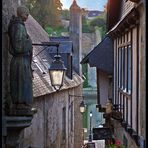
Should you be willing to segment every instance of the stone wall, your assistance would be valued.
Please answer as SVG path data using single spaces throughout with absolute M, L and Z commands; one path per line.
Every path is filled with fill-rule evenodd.
M 82 56 L 86 55 L 96 46 L 101 42 L 101 35 L 99 30 L 97 29 L 96 28 L 95 33 L 82 33 Z
M 69 28 L 70 40 L 72 40 L 73 44 L 73 67 L 76 72 L 80 75 L 82 75 L 81 70 L 82 72 L 82 68 L 80 64 L 79 64 L 81 60 L 81 53 L 82 49 L 81 46 L 82 30 L 82 12 L 81 8 L 77 5 L 76 1 L 73 1 L 72 5 L 70 7 L 70 17 Z
M 83 125 L 82 117 L 83 117 L 81 113 L 80 112 L 80 107 L 79 109 L 80 103 L 82 100 L 82 98 L 75 98 L 77 97 L 73 98 L 74 106 L 74 129 L 73 133 L 74 139 L 74 146 L 69 148 L 80 148 L 82 146 L 83 138 L 83 128 L 81 127 L 83 127 L 82 123 Z M 82 85 L 78 86 L 80 87 L 75 88 L 74 93 L 76 95 L 82 96 L 82 91 L 79 90 L 82 90 Z
M 58 93 L 49 94 L 49 95 L 37 98 L 34 99 L 34 105 L 37 109 L 38 110 L 34 117 L 32 121 L 32 125 L 29 127 L 25 129 L 24 136 L 24 148 L 30 147 L 39 148 L 44 148 L 42 147 L 51 148 L 77 148 L 81 147 L 82 141 L 82 136 L 81 132 L 82 128 L 82 116 L 80 112 L 78 111 L 79 109 L 79 105 L 80 101 L 82 98 L 69 97 L 69 93 L 71 95 L 81 95 L 81 86 L 79 86 L 72 89 L 67 90 L 58 92 Z M 63 107 L 66 107 L 66 138 L 64 141 L 62 138 L 63 135 L 62 130 L 62 111 Z M 71 130 L 71 102 L 73 102 L 74 106 L 73 123 L 73 130 Z
M 97 28 L 95 32 L 96 33 L 82 33 L 82 58 L 83 58 L 89 54 L 94 48 L 96 46 L 101 42 L 101 35 L 99 30 Z M 89 62 L 87 66 L 88 70 L 88 85 L 91 87 L 97 87 L 96 80 L 96 67 L 90 67 L 89 64 Z
M 85 54 L 85 56 L 93 49 L 95 42 L 95 34 L 93 33 L 83 33 L 82 36 L 82 56 L 84 56 Z
M 23 144 L 22 148 L 26 148 L 29 146 L 37 147 L 41 148 L 45 146 L 46 148 L 50 147 L 55 148 L 69 148 L 68 145 L 68 140 L 67 142 L 68 137 L 71 137 L 69 142 L 70 144 L 72 140 L 72 144 L 73 146 L 75 141 L 77 146 L 73 148 L 81 147 L 81 142 L 82 140 L 80 132 L 82 127 L 80 122 L 82 121 L 80 114 L 78 113 L 76 117 L 76 127 L 78 128 L 77 132 L 77 136 L 74 141 L 74 131 L 72 131 L 70 135 L 70 133 L 68 133 L 67 128 L 66 129 L 66 139 L 64 143 L 61 139 L 62 135 L 61 137 L 62 131 L 61 133 L 62 123 L 62 114 L 61 110 L 64 105 L 66 106 L 66 117 L 67 117 L 69 104 L 68 99 L 69 99 L 68 94 L 68 90 L 64 90 L 57 93 L 50 94 L 46 96 L 38 98 L 35 99 L 35 101 L 34 105 L 38 110 L 37 114 L 35 114 L 33 119 L 32 122 L 32 126 L 28 127 L 25 131 L 24 133 Z M 9 69 L 10 61 L 11 57 L 8 51 L 9 44 L 7 32 L 8 24 L 12 15 L 16 13 L 16 9 L 20 4 L 24 4 L 24 0 L 6 0 L 8 1 L 3 0 L 3 4 L 2 37 L 2 70 L 2 83 L 3 81 L 2 87 L 4 88 L 2 93 L 3 97 L 2 99 L 3 101 L 3 107 L 4 109 L 4 102 L 5 102 L 4 98 L 8 97 L 9 93 Z M 73 88 L 71 89 L 71 93 L 80 94 L 81 90 L 78 85 L 77 89 Z M 7 133 L 5 121 L 6 120 L 3 120 L 3 136 L 7 136 Z M 68 128 L 70 120 L 66 118 L 66 126 Z M 3 109 L 3 115 L 4 119 L 5 119 L 5 113 Z M 3 142 L 3 147 L 5 147 L 5 145 Z M 76 106 L 80 107 L 79 106 L 78 103 Z

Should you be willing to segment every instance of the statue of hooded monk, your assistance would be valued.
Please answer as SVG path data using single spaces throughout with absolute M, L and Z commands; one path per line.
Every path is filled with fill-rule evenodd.
M 31 108 L 33 101 L 32 79 L 32 71 L 31 67 L 32 55 L 32 42 L 28 34 L 27 33 L 24 22 L 27 20 L 29 14 L 29 10 L 25 7 L 23 6 L 19 6 L 17 9 L 17 18 L 16 16 L 12 16 L 12 18 L 10 21 L 8 28 L 8 32 L 10 43 L 10 54 L 13 56 L 11 60 L 10 67 L 10 92 L 12 100 L 12 103 L 17 107 L 22 109 L 23 108 Z

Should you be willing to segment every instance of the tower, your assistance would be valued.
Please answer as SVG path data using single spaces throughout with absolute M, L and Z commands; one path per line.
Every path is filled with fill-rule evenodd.
M 82 12 L 81 8 L 77 5 L 76 0 L 74 0 L 70 8 L 70 27 L 69 25 L 70 39 L 72 40 L 73 44 L 73 69 L 80 75 L 82 75 L 80 62 L 81 60 L 81 46 L 82 30 Z

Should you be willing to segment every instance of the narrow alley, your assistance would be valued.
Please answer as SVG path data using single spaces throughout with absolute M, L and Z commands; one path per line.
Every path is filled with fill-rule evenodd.
M 146 62 L 146 1 L 144 0 L 90 0 L 70 0 L 3 0 L 2 3 L 2 92 L 2 148 L 146 148 Z

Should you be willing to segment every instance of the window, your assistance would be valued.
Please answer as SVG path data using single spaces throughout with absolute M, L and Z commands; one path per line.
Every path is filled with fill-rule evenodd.
M 131 55 L 132 57 L 131 52 L 131 47 L 129 44 L 128 49 L 128 62 L 127 63 L 129 64 L 127 64 L 128 78 L 127 80 L 128 84 L 127 88 L 129 89 L 127 89 L 129 94 L 130 92 L 131 94 Z
M 131 62 L 132 58 L 131 46 L 129 42 L 127 43 L 122 43 L 124 44 L 118 43 L 120 44 L 118 50 L 118 69 L 117 74 L 118 72 L 118 77 L 117 81 L 118 87 L 118 95 L 116 101 L 120 105 L 119 107 L 119 111 L 121 111 L 123 116 L 122 116 L 124 121 L 130 126 L 131 126 L 131 109 L 130 111 L 131 105 L 131 94 L 132 80 L 131 76 L 132 72 L 131 66 L 132 60 Z
M 119 75 L 119 88 L 122 88 L 122 48 L 119 48 L 119 73 L 118 71 Z
M 127 65 L 128 67 L 127 62 L 127 45 L 124 50 L 125 50 L 124 53 L 125 51 L 124 57 L 125 61 L 124 66 L 124 91 L 127 92 L 127 71 L 128 73 Z
M 118 69 L 118 84 L 119 88 L 125 92 L 130 94 L 131 92 L 131 55 L 132 57 L 131 52 L 131 46 L 129 45 L 118 49 L 119 54 L 118 55 L 118 62 L 119 60 Z

